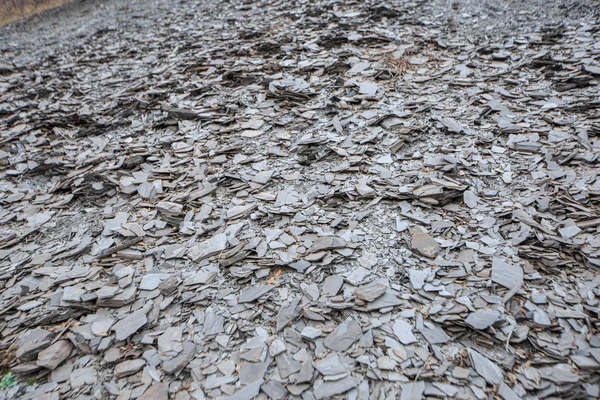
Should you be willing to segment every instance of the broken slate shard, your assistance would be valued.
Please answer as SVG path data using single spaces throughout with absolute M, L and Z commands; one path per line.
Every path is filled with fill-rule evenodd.
M 477 373 L 483 377 L 490 385 L 497 385 L 501 383 L 503 379 L 503 375 L 501 369 L 493 362 L 475 350 L 470 348 L 467 348 L 473 367 Z
M 411 242 L 411 246 L 414 251 L 423 256 L 430 258 L 435 258 L 439 253 L 441 249 L 439 243 L 434 240 L 429 234 L 422 232 L 418 232 L 413 234 Z
M 362 335 L 362 331 L 359 323 L 351 319 L 346 319 L 333 331 L 324 339 L 324 345 L 328 348 L 334 351 L 344 351 L 351 347 Z
M 478 310 L 469 314 L 469 316 L 465 319 L 465 323 L 475 329 L 484 330 L 491 326 L 495 323 L 500 319 L 500 314 L 498 311 L 486 310 Z
M 275 286 L 267 285 L 259 285 L 257 286 L 252 286 L 246 289 L 240 294 L 239 301 L 241 303 L 245 303 L 252 302 L 263 296 L 265 294 L 272 290 Z
M 501 285 L 509 289 L 513 289 L 521 286 L 523 282 L 523 269 L 518 265 L 510 264 L 498 257 L 493 257 L 492 262 L 492 281 Z

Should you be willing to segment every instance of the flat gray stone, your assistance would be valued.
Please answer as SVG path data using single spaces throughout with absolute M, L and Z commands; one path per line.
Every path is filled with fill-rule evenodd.
M 417 339 L 412 332 L 412 326 L 404 320 L 397 320 L 392 327 L 394 334 L 402 344 L 407 345 L 413 343 L 417 341 Z
M 68 340 L 60 340 L 38 353 L 36 364 L 39 366 L 52 370 L 58 367 L 63 361 L 67 359 L 71 352 L 73 348 L 73 344 Z
M 137 191 L 140 196 L 144 199 L 151 199 L 157 196 L 157 190 L 155 185 L 151 183 L 145 182 L 144 182 L 137 187 Z
M 425 381 L 419 381 L 417 382 L 413 382 L 401 385 L 401 393 L 400 400 L 421 400 L 425 389 Z
M 501 285 L 509 289 L 512 289 L 522 285 L 523 281 L 523 272 L 522 267 L 518 265 L 510 264 L 499 258 L 495 256 L 492 260 L 492 281 Z
M 343 239 L 335 237 L 329 236 L 324 237 L 320 237 L 316 240 L 308 251 L 309 253 L 313 253 L 326 250 L 337 249 L 346 247 L 347 243 Z
M 72 388 L 78 388 L 84 385 L 91 385 L 96 383 L 97 379 L 97 372 L 95 368 L 91 367 L 82 368 L 78 369 L 72 371 L 70 375 L 70 383 Z
M 570 225 L 572 226 L 567 226 L 562 228 L 558 230 L 563 239 L 569 239 L 577 235 L 581 232 L 581 230 L 578 226 L 574 225 Z
M 428 234 L 423 232 L 418 232 L 413 234 L 411 242 L 411 248 L 416 252 L 421 255 L 425 257 L 431 258 L 435 258 L 441 250 L 441 246 Z
M 98 297 L 97 305 L 104 307 L 110 307 L 117 308 L 122 307 L 131 303 L 135 300 L 137 288 L 133 283 L 128 286 L 122 292 L 117 294 L 113 297 L 109 298 L 102 298 Z
M 283 303 L 280 308 L 276 317 L 276 329 L 278 332 L 284 329 L 287 325 L 299 315 L 301 310 L 298 306 L 300 301 L 300 297 L 295 297 Z
M 167 359 L 173 358 L 183 350 L 182 338 L 183 334 L 183 328 L 180 326 L 173 326 L 167 328 L 163 334 L 159 336 L 157 341 L 159 354 L 159 357 Z
M 324 339 L 324 345 L 328 348 L 335 351 L 344 351 L 351 347 L 362 335 L 362 331 L 359 323 L 350 319 L 346 319 L 333 331 Z
M 423 327 L 420 331 L 426 339 L 430 344 L 444 344 L 451 340 L 450 338 L 442 328 L 438 326 L 433 326 L 429 327 Z
M 347 372 L 345 369 L 339 358 L 338 353 L 332 352 L 327 355 L 324 359 L 318 360 L 313 362 L 313 365 L 321 374 L 326 376 L 331 375 L 336 376 Z
M 342 286 L 344 281 L 342 277 L 338 275 L 331 275 L 326 277 L 323 284 L 322 291 L 324 295 L 329 296 L 334 296 L 338 293 Z
M 276 358 L 277 366 L 279 370 L 279 374 L 281 378 L 285 379 L 292 374 L 298 372 L 301 368 L 301 364 L 297 361 L 292 358 L 288 353 L 280 353 Z
M 386 291 L 388 287 L 387 280 L 380 279 L 372 282 L 368 284 L 361 286 L 354 291 L 353 294 L 357 298 L 367 302 L 371 302 L 382 296 Z
M 113 327 L 113 331 L 115 332 L 115 336 L 116 340 L 125 340 L 135 333 L 143 326 L 147 323 L 147 319 L 146 315 L 147 313 L 145 309 L 141 309 L 130 314 L 123 319 L 117 322 Z
M 267 394 L 268 397 L 273 400 L 283 400 L 287 398 L 288 391 L 281 383 L 272 379 L 262 385 L 261 388 L 262 391 Z
M 336 381 L 325 381 L 321 379 L 316 380 L 313 386 L 313 392 L 316 399 L 321 399 L 330 397 L 335 395 L 342 394 L 356 387 L 357 385 L 356 381 L 352 377 L 348 376 Z
M 26 361 L 34 359 L 39 352 L 48 346 L 54 338 L 54 334 L 53 333 L 43 329 L 33 329 L 27 333 L 21 338 L 18 341 L 18 348 L 15 354 L 18 360 Z
M 561 363 L 553 366 L 544 367 L 538 369 L 539 374 L 542 378 L 553 382 L 556 384 L 560 384 L 575 383 L 581 380 L 580 376 L 572 372 L 572 368 L 571 365 L 565 363 Z
M 220 314 L 213 310 L 214 309 L 210 307 L 206 310 L 203 331 L 205 335 L 213 335 L 218 334 L 224 331 L 224 317 Z
M 502 399 L 507 400 L 521 400 L 521 396 L 520 398 L 505 382 L 501 382 L 498 388 L 498 394 Z
M 131 375 L 136 373 L 142 369 L 146 363 L 144 359 L 135 359 L 133 360 L 128 360 L 123 362 L 116 365 L 114 371 L 114 375 L 116 378 L 120 378 Z
M 404 303 L 403 300 L 399 299 L 395 294 L 388 290 L 381 296 L 375 300 L 371 302 L 367 303 L 366 307 L 367 311 L 372 311 L 377 310 L 383 308 L 392 307 L 400 305 Z
M 468 315 L 464 322 L 475 329 L 482 330 L 486 329 L 491 326 L 495 323 L 500 319 L 500 314 L 498 311 L 488 310 L 478 310 Z
M 268 367 L 270 363 L 266 361 L 267 362 L 262 362 L 256 363 L 245 361 L 240 362 L 240 366 L 238 374 L 239 380 L 242 385 L 246 385 L 250 384 L 255 381 L 263 379 Z
M 228 400 L 252 400 L 257 396 L 264 381 L 265 380 L 261 379 L 254 382 L 243 387 L 237 391 L 232 395 L 225 398 Z
M 168 390 L 169 386 L 168 383 L 155 383 L 146 390 L 137 400 L 168 400 Z
M 157 289 L 161 281 L 162 280 L 163 274 L 147 274 L 142 277 L 139 288 L 141 290 L 147 290 L 149 291 Z
M 463 195 L 465 204 L 470 208 L 476 208 L 478 203 L 478 198 L 472 191 L 468 190 L 463 193 Z
M 186 340 L 183 344 L 183 348 L 181 352 L 175 357 L 169 360 L 163 362 L 161 366 L 164 372 L 168 374 L 174 374 L 180 371 L 188 365 L 190 361 L 194 358 L 196 349 L 196 345 L 192 342 Z
M 190 259 L 196 262 L 210 257 L 218 254 L 225 250 L 228 242 L 226 233 L 222 233 L 216 235 L 211 238 L 204 241 L 196 245 L 189 250 L 188 255 Z
M 484 378 L 489 384 L 494 385 L 499 385 L 503 380 L 503 374 L 500 368 L 493 362 L 475 350 L 470 348 L 466 348 L 470 357 L 472 364 L 476 372 Z
M 252 302 L 263 296 L 275 287 L 271 285 L 255 285 L 257 286 L 252 286 L 242 291 L 239 298 L 239 303 L 243 303 Z
M 415 290 L 420 290 L 424 287 L 426 279 L 428 278 L 431 271 L 430 269 L 421 269 L 423 270 L 415 269 L 409 269 L 408 274 L 409 272 L 409 279 L 412 285 Z

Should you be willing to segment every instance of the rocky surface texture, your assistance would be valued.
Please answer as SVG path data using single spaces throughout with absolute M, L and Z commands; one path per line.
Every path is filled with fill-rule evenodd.
M 0 31 L 0 367 L 17 378 L 0 392 L 0 399 L 328 399 L 594 399 L 600 397 L 600 111 L 600 8 L 596 1 L 222 1 L 79 1 Z

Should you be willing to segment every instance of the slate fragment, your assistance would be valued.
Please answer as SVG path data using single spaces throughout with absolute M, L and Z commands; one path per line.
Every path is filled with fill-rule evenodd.
M 73 348 L 73 346 L 71 342 L 67 340 L 58 340 L 58 341 L 38 353 L 37 358 L 36 365 L 52 370 L 56 369 L 63 361 L 67 359 L 71 352 Z
M 270 285 L 256 285 L 258 286 L 253 286 L 244 290 L 240 295 L 239 300 L 240 303 L 245 303 L 252 302 L 256 300 L 264 295 L 273 289 L 274 287 Z
M 441 250 L 439 243 L 434 240 L 429 234 L 422 232 L 417 232 L 412 235 L 411 246 L 414 251 L 423 256 L 430 258 L 434 258 L 438 255 Z
M 32 359 L 42 350 L 49 346 L 54 337 L 54 333 L 41 329 L 34 329 L 30 331 L 19 340 L 19 346 L 15 354 L 19 360 L 27 361 Z
M 131 375 L 136 373 L 142 369 L 146 363 L 143 359 L 136 359 L 134 360 L 128 360 L 123 362 L 116 365 L 114 370 L 114 374 L 116 378 L 120 378 Z
M 359 323 L 351 319 L 347 319 L 339 324 L 334 331 L 331 332 L 324 340 L 324 345 L 328 348 L 334 351 L 345 351 L 362 336 L 362 331 Z
M 371 302 L 375 300 L 381 296 L 386 292 L 388 286 L 386 281 L 382 280 L 376 280 L 366 285 L 364 285 L 356 289 L 353 293 L 354 296 L 364 301 Z
M 135 333 L 143 326 L 148 322 L 146 317 L 147 311 L 143 308 L 128 315 L 124 318 L 116 323 L 112 328 L 115 333 L 116 340 L 125 340 Z
M 470 348 L 467 348 L 468 353 L 475 371 L 480 375 L 491 385 L 496 385 L 500 384 L 503 380 L 503 374 L 500 368 L 493 362 L 475 350 Z
M 500 313 L 498 311 L 486 310 L 478 310 L 473 313 L 470 313 L 468 317 L 467 317 L 464 322 L 475 329 L 483 330 L 486 329 L 498 321 L 500 317 Z
M 523 281 L 523 271 L 521 267 L 517 265 L 510 264 L 501 259 L 497 257 L 493 257 L 492 262 L 492 281 L 501 285 L 509 289 L 512 289 L 521 286 Z
M 344 393 L 356 387 L 357 385 L 355 381 L 352 377 L 348 376 L 339 380 L 327 382 L 321 379 L 316 380 L 313 386 L 313 391 L 315 398 L 320 399 L 327 398 L 335 395 Z

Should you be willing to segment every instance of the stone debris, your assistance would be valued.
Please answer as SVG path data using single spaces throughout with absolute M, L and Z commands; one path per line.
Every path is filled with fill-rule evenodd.
M 14 375 L 15 385 L 0 390 L 0 399 L 261 399 L 600 399 L 600 168 L 600 84 L 600 10 L 596 2 L 458 0 L 368 2 L 334 1 L 132 1 L 107 0 L 100 2 L 73 1 L 70 5 L 0 30 L 0 346 L 0 371 Z

